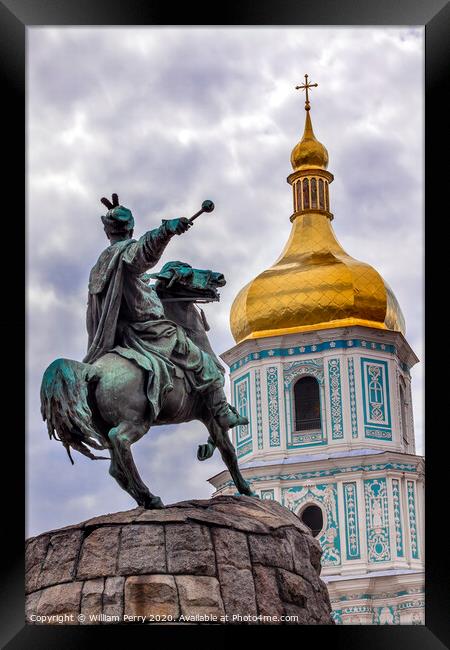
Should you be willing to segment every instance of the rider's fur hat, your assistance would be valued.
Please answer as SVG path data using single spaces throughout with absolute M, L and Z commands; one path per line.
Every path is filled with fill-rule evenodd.
M 134 219 L 131 211 L 127 208 L 119 204 L 118 194 L 112 193 L 112 202 L 104 197 L 100 200 L 108 209 L 106 215 L 101 217 L 103 224 L 107 227 L 110 232 L 117 232 L 130 231 L 134 229 Z

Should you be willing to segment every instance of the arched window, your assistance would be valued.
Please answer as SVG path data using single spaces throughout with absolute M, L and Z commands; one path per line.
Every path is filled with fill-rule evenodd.
M 317 208 L 317 182 L 315 178 L 314 177 L 311 181 L 311 207 L 313 208 Z
M 401 420 L 402 433 L 403 443 L 406 448 L 408 446 L 407 423 L 407 413 L 406 409 L 405 396 L 406 388 L 405 383 L 402 377 L 400 377 L 400 382 L 399 386 L 400 398 Z
M 316 537 L 321 531 L 323 527 L 323 514 L 321 508 L 314 504 L 306 506 L 301 513 L 300 516 L 301 521 L 311 530 L 313 536 Z
M 325 209 L 324 190 L 324 183 L 323 179 L 319 179 L 319 205 L 320 209 Z
M 309 180 L 304 178 L 303 183 L 303 209 L 308 209 L 310 205 L 309 198 Z
M 301 431 L 316 430 L 321 428 L 319 386 L 317 380 L 313 377 L 308 376 L 299 379 L 296 383 L 294 387 L 295 415 L 296 431 Z
M 302 209 L 302 183 L 300 179 L 295 185 L 295 192 L 294 211 L 296 212 Z

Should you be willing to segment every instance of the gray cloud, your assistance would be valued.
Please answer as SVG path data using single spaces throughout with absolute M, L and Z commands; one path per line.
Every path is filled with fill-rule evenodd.
M 348 253 L 373 265 L 392 286 L 406 316 L 409 342 L 423 362 L 423 136 L 423 29 L 167 28 L 33 28 L 28 30 L 28 435 L 28 534 L 104 512 L 134 506 L 107 474 L 107 463 L 78 457 L 72 469 L 61 446 L 49 442 L 39 414 L 39 385 L 43 369 L 57 356 L 81 359 L 86 347 L 85 323 L 86 287 L 89 271 L 106 242 L 102 228 L 100 196 L 116 191 L 135 215 L 137 235 L 159 224 L 161 218 L 192 214 L 206 197 L 215 200 L 216 211 L 201 217 L 187 235 L 173 239 L 160 262 L 182 258 L 195 266 L 223 271 L 228 279 L 220 302 L 206 307 L 213 347 L 220 353 L 233 345 L 229 324 L 229 309 L 238 289 L 277 258 L 289 235 L 292 197 L 285 179 L 290 172 L 289 153 L 304 131 L 303 97 L 292 88 L 308 73 L 320 86 L 312 92 L 312 118 L 316 135 L 328 148 L 334 181 L 331 190 L 335 232 Z M 196 446 L 206 435 L 199 422 L 181 426 L 155 428 L 135 447 L 136 460 L 151 489 L 167 501 L 211 494 L 205 479 L 222 469 L 219 458 L 200 464 L 195 459 Z M 413 369 L 415 420 L 418 451 L 423 453 L 422 364 Z

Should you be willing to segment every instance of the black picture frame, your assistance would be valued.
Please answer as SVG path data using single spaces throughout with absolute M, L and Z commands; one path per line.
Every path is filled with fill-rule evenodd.
M 3 275 L 3 354 L 10 351 L 11 359 L 2 363 L 2 371 L 9 374 L 3 385 L 10 390 L 3 402 L 2 416 L 3 486 L 2 495 L 3 551 L 3 569 L 0 628 L 0 641 L 5 648 L 79 648 L 94 643 L 105 643 L 105 636 L 114 633 L 114 642 L 136 643 L 135 634 L 147 634 L 147 641 L 169 643 L 181 637 L 186 644 L 211 633 L 225 646 L 243 629 L 232 626 L 184 626 L 180 627 L 112 626 L 26 626 L 24 620 L 24 556 L 25 454 L 23 414 L 23 381 L 13 377 L 13 369 L 21 370 L 20 353 L 26 340 L 22 290 L 26 280 L 25 252 L 21 242 L 26 241 L 25 220 L 21 215 L 22 205 L 26 216 L 25 185 L 25 60 L 26 28 L 38 25 L 266 25 L 394 26 L 425 25 L 425 149 L 426 161 L 425 188 L 426 194 L 425 223 L 427 250 L 426 255 L 427 431 L 425 445 L 428 468 L 426 482 L 426 626 L 346 626 L 283 628 L 264 626 L 251 628 L 252 643 L 273 642 L 280 645 L 287 630 L 296 634 L 298 643 L 312 642 L 316 646 L 375 649 L 380 648 L 436 649 L 450 646 L 450 609 L 448 559 L 445 531 L 446 426 L 441 415 L 446 405 L 445 382 L 435 378 L 445 361 L 445 347 L 439 346 L 440 338 L 445 339 L 445 320 L 436 308 L 445 299 L 438 283 L 445 258 L 444 241 L 447 150 L 443 142 L 448 126 L 448 95 L 444 94 L 449 57 L 450 7 L 444 0 L 385 0 L 356 2 L 349 0 L 314 0 L 242 1 L 234 4 L 222 3 L 206 8 L 199 3 L 171 3 L 145 0 L 0 0 L 0 67 L 3 74 L 2 133 L 4 159 L 7 163 L 2 189 L 4 261 L 10 252 Z M 12 472 L 6 479 L 6 468 Z

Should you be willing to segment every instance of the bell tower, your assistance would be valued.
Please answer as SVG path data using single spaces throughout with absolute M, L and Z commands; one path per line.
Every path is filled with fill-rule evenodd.
M 293 210 L 290 235 L 277 261 L 240 290 L 231 308 L 230 327 L 237 344 L 221 356 L 229 367 L 233 404 L 250 422 L 233 430 L 233 440 L 243 474 L 260 498 L 277 500 L 297 514 L 309 527 L 322 545 L 322 576 L 327 582 L 337 623 L 424 623 L 423 487 L 424 459 L 415 453 L 410 370 L 418 360 L 407 341 L 404 316 L 390 286 L 373 267 L 346 254 L 333 231 L 329 186 L 334 177 L 328 170 L 328 150 L 315 137 L 312 125 L 309 91 L 318 84 L 310 84 L 305 74 L 305 83 L 295 88 L 305 91 L 305 132 L 290 154 L 293 171 L 287 179 L 293 190 Z M 226 470 L 209 480 L 219 495 L 236 492 Z

